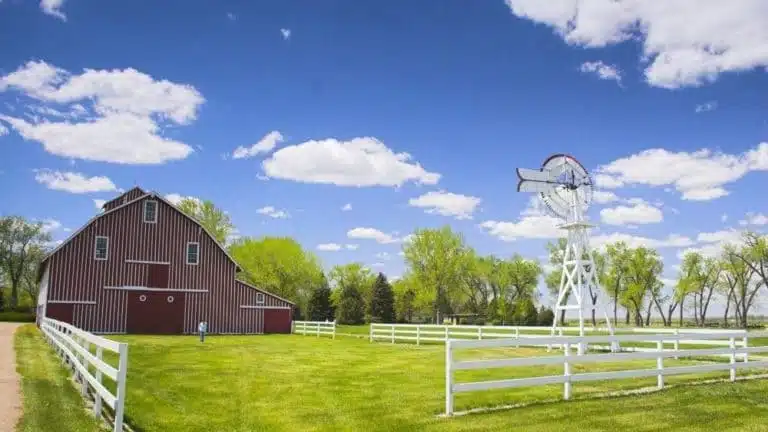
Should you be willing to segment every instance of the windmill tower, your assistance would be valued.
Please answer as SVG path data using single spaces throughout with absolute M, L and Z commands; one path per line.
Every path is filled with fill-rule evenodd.
M 587 170 L 572 156 L 564 154 L 555 154 L 546 159 L 539 170 L 518 168 L 517 173 L 519 178 L 518 192 L 536 193 L 551 215 L 564 221 L 559 227 L 567 231 L 567 245 L 563 255 L 561 282 L 555 306 L 555 318 L 552 325 L 552 335 L 558 330 L 558 317 L 561 311 L 577 311 L 580 336 L 584 336 L 584 314 L 585 308 L 590 311 L 599 309 L 605 317 L 610 334 L 614 334 L 612 325 L 599 296 L 600 288 L 589 243 L 589 229 L 594 226 L 586 220 L 584 215 L 592 199 L 593 185 Z M 590 289 L 598 295 L 598 302 L 593 305 L 589 296 Z M 583 343 L 578 345 L 578 355 L 584 354 L 585 348 Z M 616 351 L 618 347 L 612 343 L 612 350 Z

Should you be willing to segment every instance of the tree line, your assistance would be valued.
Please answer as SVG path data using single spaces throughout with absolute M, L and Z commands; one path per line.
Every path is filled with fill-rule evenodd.
M 553 298 L 560 288 L 566 239 L 547 243 L 548 261 L 545 265 L 517 254 L 507 257 L 480 254 L 466 243 L 462 235 L 447 227 L 416 230 L 401 246 L 407 271 L 392 284 L 383 273 L 376 274 L 359 262 L 335 266 L 326 272 L 317 256 L 290 237 L 245 237 L 230 241 L 234 228 L 229 216 L 211 202 L 185 199 L 177 206 L 202 224 L 227 250 L 243 270 L 238 277 L 297 304 L 296 319 L 327 320 L 335 319 L 340 323 L 358 324 L 364 322 L 426 322 L 441 323 L 444 319 L 459 316 L 464 322 L 503 325 L 550 325 L 555 318 L 552 309 L 543 306 L 537 287 L 542 281 Z M 609 244 L 601 251 L 593 250 L 592 255 L 599 286 L 589 286 L 589 299 L 594 304 L 600 295 L 608 299 L 613 322 L 639 326 L 649 326 L 652 319 L 660 319 L 665 326 L 682 325 L 686 311 L 698 327 L 710 323 L 712 306 L 719 302 L 724 306 L 720 325 L 746 327 L 761 294 L 768 290 L 768 237 L 752 232 L 744 232 L 741 244 L 725 246 L 717 257 L 707 257 L 696 251 L 684 254 L 674 286 L 666 286 L 662 281 L 664 264 L 657 250 L 646 247 L 631 247 L 623 242 Z M 37 294 L 37 267 L 50 246 L 50 236 L 41 224 L 18 217 L 1 217 L 0 222 L 0 285 L 8 287 L 0 292 L 0 306 L 10 310 L 18 307 L 20 294 L 26 294 L 35 305 Z M 565 325 L 565 313 L 557 317 Z M 597 316 L 590 317 L 596 326 Z

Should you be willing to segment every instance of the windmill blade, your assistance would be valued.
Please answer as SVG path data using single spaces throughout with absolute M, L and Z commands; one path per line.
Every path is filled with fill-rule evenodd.
M 544 171 L 531 169 L 521 168 L 517 168 L 517 174 L 521 181 L 526 181 L 524 180 L 539 182 L 552 182 L 557 179 L 553 178 L 549 171 Z
M 550 182 L 533 181 L 527 180 L 521 180 L 518 184 L 518 192 L 546 193 L 550 192 L 555 188 L 559 186 L 559 184 Z

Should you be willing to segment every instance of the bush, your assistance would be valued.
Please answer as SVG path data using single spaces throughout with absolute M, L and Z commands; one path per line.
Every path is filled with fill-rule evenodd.
M 0 322 L 35 322 L 36 318 L 35 314 L 30 312 L 16 311 L 8 311 L 4 312 L 0 312 Z
M 538 326 L 551 326 L 554 320 L 555 316 L 553 310 L 549 308 L 546 308 L 542 306 L 538 313 L 537 322 Z

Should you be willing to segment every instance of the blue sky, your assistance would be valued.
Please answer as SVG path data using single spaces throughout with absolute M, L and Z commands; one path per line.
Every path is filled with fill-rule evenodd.
M 594 234 L 596 246 L 617 239 L 658 247 L 665 260 L 665 278 L 674 278 L 680 254 L 689 247 L 711 253 L 746 227 L 759 230 L 768 224 L 768 205 L 759 197 L 768 177 L 768 5 L 758 0 L 690 6 L 685 2 L 662 5 L 640 0 L 613 2 L 503 0 L 422 2 L 285 1 L 277 2 L 114 2 L 2 0 L 0 8 L 0 212 L 49 221 L 54 239 L 61 240 L 98 212 L 93 201 L 108 199 L 136 184 L 161 193 L 210 199 L 229 212 L 241 235 L 291 235 L 316 252 L 327 266 L 357 260 L 395 277 L 403 273 L 400 239 L 417 228 L 449 224 L 482 253 L 543 257 L 545 241 L 558 235 L 553 220 L 530 207 L 529 196 L 516 193 L 515 167 L 537 168 L 551 153 L 572 153 L 593 173 L 600 192 L 588 215 L 600 226 Z

